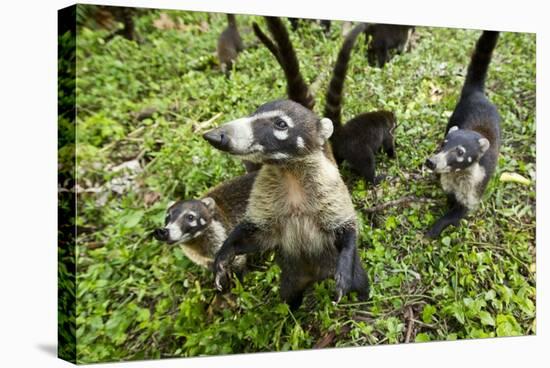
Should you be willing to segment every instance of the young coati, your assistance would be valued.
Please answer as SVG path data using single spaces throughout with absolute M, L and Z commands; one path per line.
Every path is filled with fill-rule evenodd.
M 227 14 L 228 25 L 220 35 L 218 39 L 217 48 L 217 53 L 222 71 L 228 76 L 232 69 L 233 63 L 236 59 L 238 55 L 244 48 L 242 40 L 238 30 L 236 19 L 234 14 Z
M 230 231 L 241 221 L 244 215 L 253 183 L 257 173 L 250 173 L 222 183 L 210 190 L 200 199 L 179 201 L 168 208 L 164 227 L 154 230 L 153 235 L 157 240 L 180 245 L 185 255 L 196 264 L 213 270 L 214 258 Z M 242 272 L 246 263 L 246 256 L 238 256 L 230 267 L 237 272 Z
M 334 122 L 334 133 L 330 139 L 335 159 L 340 164 L 343 160 L 347 161 L 351 168 L 358 173 L 369 183 L 377 184 L 382 177 L 375 177 L 375 154 L 382 148 L 389 157 L 395 157 L 394 138 L 393 133 L 396 123 L 394 114 L 388 111 L 379 111 L 363 113 L 355 117 L 343 125 L 341 121 L 342 95 L 348 65 L 353 47 L 357 38 L 366 28 L 367 24 L 359 24 L 348 34 L 338 55 L 326 97 L 325 116 Z
M 367 53 L 367 57 L 370 65 L 373 66 L 383 67 L 392 57 L 391 52 L 394 51 L 398 53 L 402 53 L 410 48 L 410 40 L 415 28 L 414 26 L 384 24 L 368 24 L 368 25 L 365 31 L 366 38 L 365 42 L 368 44 Z M 369 37 L 371 39 L 369 44 Z
M 492 31 L 484 31 L 476 44 L 468 69 L 465 83 L 463 87 L 459 101 L 447 125 L 445 138 L 438 153 L 429 158 L 425 163 L 429 168 L 440 175 L 441 184 L 448 197 L 449 211 L 433 225 L 426 235 L 431 238 L 438 237 L 443 230 L 450 225 L 458 226 L 467 213 L 477 207 L 497 164 L 500 145 L 500 117 L 496 108 L 487 98 L 484 91 L 485 81 L 493 50 L 496 45 L 499 33 Z
M 296 309 L 301 303 L 305 289 L 314 282 L 334 276 L 336 282 L 336 301 L 353 289 L 363 301 L 368 297 L 369 284 L 356 248 L 356 217 L 350 195 L 339 174 L 337 166 L 323 153 L 323 146 L 334 130 L 330 119 L 319 119 L 312 111 L 293 101 L 279 100 L 262 105 L 251 115 L 225 124 L 218 128 L 204 134 L 204 138 L 218 149 L 263 164 L 252 187 L 244 219 L 229 235 L 215 258 L 216 287 L 223 289 L 228 281 L 228 267 L 235 256 L 269 249 L 275 251 L 277 262 L 282 270 L 280 291 L 281 297 L 292 309 Z

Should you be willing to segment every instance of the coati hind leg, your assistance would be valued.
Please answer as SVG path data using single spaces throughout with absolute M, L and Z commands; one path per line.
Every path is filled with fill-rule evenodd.
M 446 229 L 449 225 L 459 226 L 460 220 L 466 216 L 468 209 L 460 203 L 456 202 L 454 206 L 441 218 L 436 222 L 426 234 L 427 238 L 437 238 L 445 228 Z
M 361 149 L 354 152 L 349 152 L 345 155 L 342 155 L 342 158 L 348 161 L 352 169 L 358 173 L 364 178 L 366 182 L 375 185 L 379 183 L 384 179 L 384 175 L 375 176 L 375 157 L 374 153 L 371 148 L 366 146 Z
M 214 262 L 215 284 L 217 289 L 221 291 L 226 290 L 229 284 L 230 273 L 231 271 L 229 267 L 235 257 L 235 256 L 259 251 L 261 248 L 259 244 L 253 240 L 253 236 L 257 229 L 254 224 L 247 222 L 243 222 L 236 226 L 234 230 L 229 235 L 218 252 Z
M 308 286 L 309 282 L 302 280 L 298 278 L 290 272 L 283 270 L 281 274 L 280 295 L 282 300 L 289 305 L 289 308 L 293 311 L 299 308 L 302 303 L 304 292 Z

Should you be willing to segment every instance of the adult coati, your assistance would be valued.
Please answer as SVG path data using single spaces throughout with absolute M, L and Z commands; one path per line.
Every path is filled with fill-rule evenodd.
M 393 131 L 396 125 L 396 120 L 393 112 L 385 111 L 366 112 L 356 116 L 345 124 L 341 123 L 342 94 L 351 53 L 357 37 L 364 32 L 367 26 L 366 24 L 359 24 L 348 34 L 339 52 L 326 96 L 325 116 L 334 122 L 334 133 L 330 139 L 334 156 L 337 162 L 347 161 L 352 169 L 358 173 L 369 183 L 375 184 L 379 182 L 381 177 L 375 177 L 375 154 L 382 148 L 389 157 L 395 157 L 395 149 Z
M 244 48 L 243 44 L 237 25 L 235 14 L 227 14 L 228 25 L 220 35 L 218 39 L 217 48 L 217 53 L 222 71 L 228 76 L 237 57 L 239 52 L 241 52 Z
M 414 31 L 415 27 L 406 25 L 376 24 L 369 24 L 365 30 L 366 39 L 365 42 L 368 43 L 367 56 L 370 66 L 384 67 L 385 63 L 390 61 L 392 56 L 390 52 L 394 51 L 398 53 L 402 53 L 410 48 L 410 39 Z M 370 43 L 368 42 L 371 37 Z
M 241 221 L 244 216 L 252 186 L 257 173 L 250 173 L 222 183 L 210 190 L 201 199 L 180 201 L 168 207 L 164 227 L 154 230 L 153 235 L 157 240 L 180 245 L 185 255 L 197 265 L 213 269 L 214 258 L 230 231 Z M 230 267 L 237 272 L 243 271 L 246 261 L 246 256 L 238 256 Z
M 466 78 L 459 101 L 446 127 L 446 136 L 438 153 L 428 159 L 425 164 L 435 172 L 440 174 L 441 186 L 448 196 L 449 211 L 433 225 L 426 235 L 431 238 L 438 237 L 443 230 L 450 225 L 458 226 L 467 213 L 476 208 L 497 165 L 500 145 L 500 117 L 496 107 L 489 101 L 484 92 L 485 81 L 492 54 L 500 33 L 493 31 L 484 31 L 477 42 L 468 69 Z
M 334 130 L 330 119 L 319 119 L 312 111 L 293 101 L 279 100 L 262 105 L 251 115 L 225 124 L 218 128 L 204 134 L 204 138 L 218 149 L 263 164 L 252 187 L 244 219 L 229 235 L 215 258 L 216 286 L 223 289 L 228 280 L 227 268 L 235 256 L 270 249 L 275 251 L 277 262 L 282 270 L 280 291 L 281 297 L 293 309 L 300 306 L 305 289 L 314 282 L 334 276 L 336 282 L 336 301 L 353 289 L 363 301 L 368 297 L 369 285 L 356 248 L 356 217 L 350 195 L 334 163 L 323 153 L 323 146 Z

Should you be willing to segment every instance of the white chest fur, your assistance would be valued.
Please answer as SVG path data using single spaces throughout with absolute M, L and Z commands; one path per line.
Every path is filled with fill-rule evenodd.
M 477 163 L 475 163 L 466 169 L 461 171 L 441 174 L 440 178 L 442 187 L 445 192 L 454 194 L 457 201 L 466 207 L 471 210 L 476 208 L 479 203 L 481 192 L 478 187 L 485 178 L 486 173 L 484 168 Z
M 279 247 L 286 254 L 320 254 L 326 247 L 331 246 L 334 240 L 332 230 L 345 222 L 355 221 L 355 215 L 349 194 L 335 165 L 322 156 L 302 170 L 296 170 L 292 172 L 281 170 L 276 167 L 264 166 L 259 174 L 252 191 L 246 217 L 262 228 L 261 240 L 267 247 Z

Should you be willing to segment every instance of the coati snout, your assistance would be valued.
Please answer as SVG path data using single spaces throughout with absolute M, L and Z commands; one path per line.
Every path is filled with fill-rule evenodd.
M 262 105 L 256 112 L 249 116 L 229 122 L 216 129 L 209 131 L 202 137 L 216 148 L 229 153 L 242 156 L 247 160 L 258 163 L 274 163 L 299 159 L 321 149 L 334 130 L 330 119 L 318 119 L 315 114 L 298 103 L 288 100 L 281 100 Z
M 209 225 L 212 219 L 212 214 L 215 204 L 214 200 L 208 197 L 200 200 L 190 200 L 177 202 L 168 208 L 165 220 L 165 227 L 154 230 L 153 235 L 157 240 L 173 244 L 186 242 L 200 236 Z
M 437 173 L 446 173 L 464 170 L 473 164 L 477 163 L 490 146 L 489 140 L 478 133 L 471 130 L 460 129 L 456 126 L 452 126 L 449 130 L 447 135 L 439 152 L 427 159 L 426 164 L 427 167 Z

